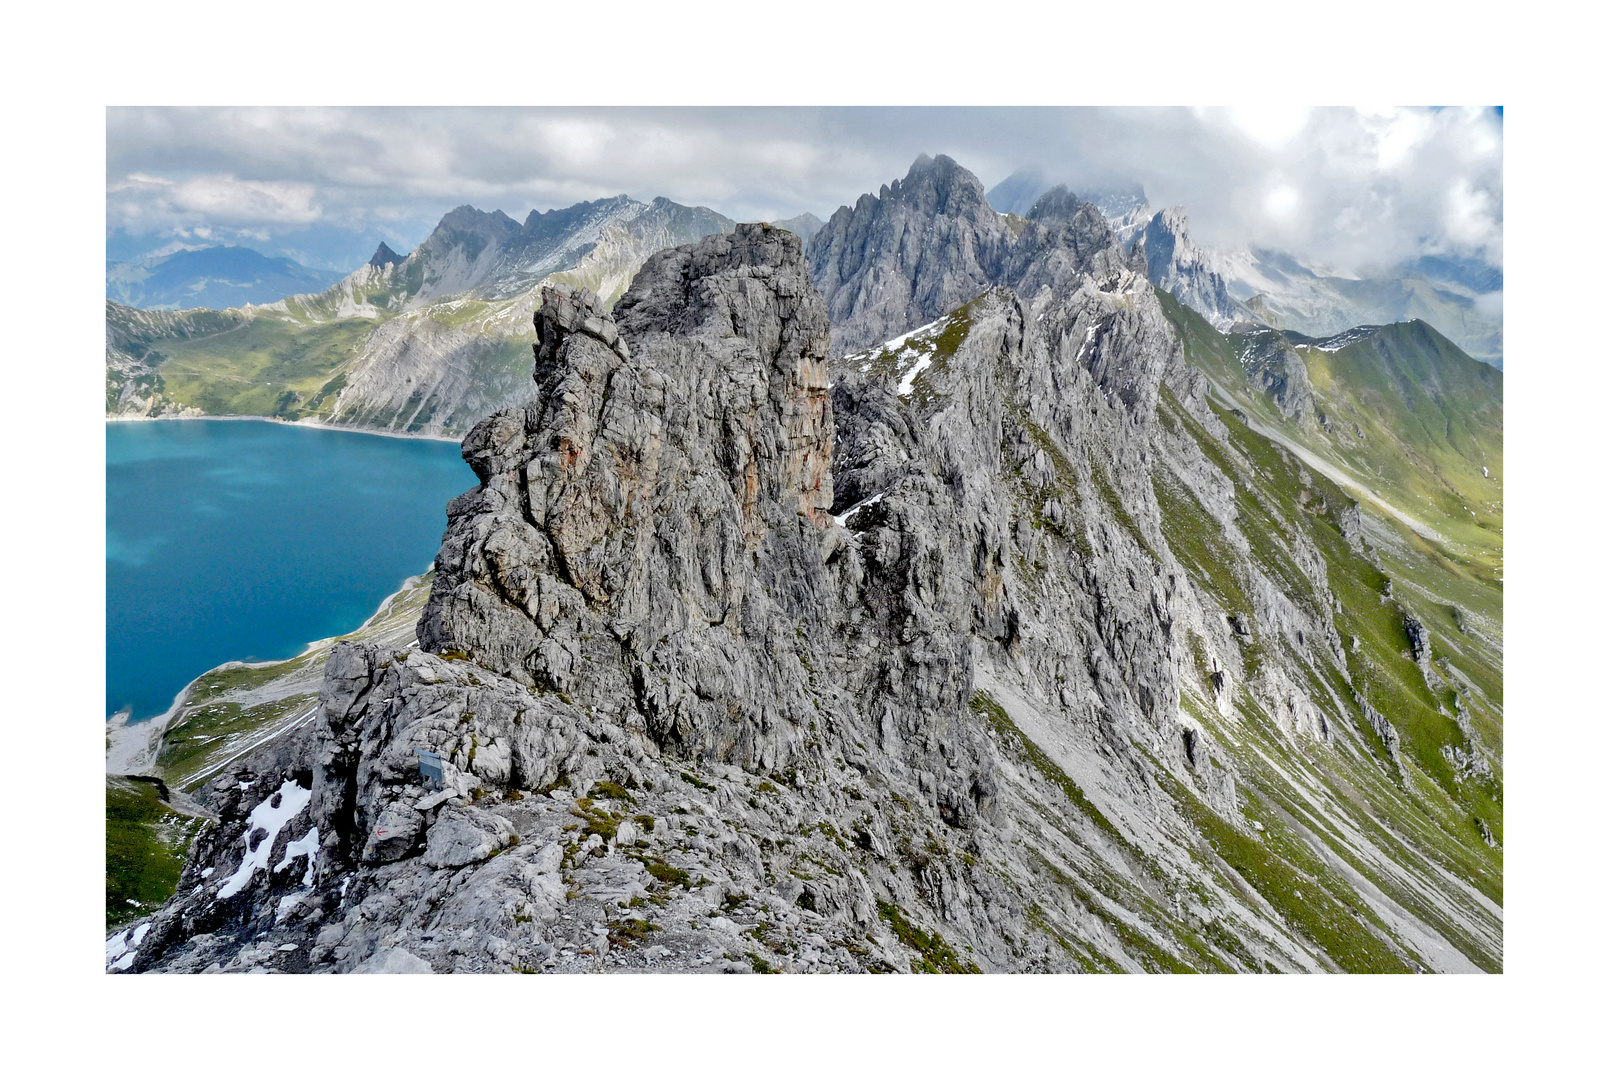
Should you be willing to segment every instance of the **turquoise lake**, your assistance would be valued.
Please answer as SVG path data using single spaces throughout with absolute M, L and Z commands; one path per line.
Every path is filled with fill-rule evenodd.
M 106 424 L 107 715 L 126 707 L 140 720 L 166 712 L 178 692 L 199 674 L 225 661 L 281 659 L 297 654 L 310 642 L 358 628 L 407 577 L 427 571 L 441 542 L 447 501 L 477 485 L 455 442 L 377 436 L 258 421 L 183 420 Z

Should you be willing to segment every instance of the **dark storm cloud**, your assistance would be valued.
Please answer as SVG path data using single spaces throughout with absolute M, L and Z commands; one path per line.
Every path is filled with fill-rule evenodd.
M 1077 188 L 1137 179 L 1155 206 L 1184 204 L 1201 239 L 1221 245 L 1268 244 L 1336 268 L 1362 270 L 1430 252 L 1470 255 L 1502 265 L 1502 120 L 1493 110 L 1273 109 L 834 108 L 830 109 L 114 109 L 108 111 L 107 225 L 145 234 L 224 230 L 238 236 L 275 235 L 316 224 L 388 230 L 418 240 L 445 210 L 462 202 L 515 215 L 621 193 L 707 205 L 740 220 L 788 216 L 807 210 L 821 215 L 905 173 L 917 153 L 948 153 L 991 186 L 1022 165 L 1034 165 Z

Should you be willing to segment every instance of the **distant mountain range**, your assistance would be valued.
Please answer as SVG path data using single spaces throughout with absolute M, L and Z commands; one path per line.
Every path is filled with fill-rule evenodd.
M 293 294 L 322 291 L 341 279 L 342 273 L 311 269 L 288 258 L 266 256 L 248 247 L 218 246 L 177 252 L 169 255 L 130 262 L 107 263 L 107 298 L 147 310 L 174 310 L 192 308 L 220 309 L 272 302 Z
M 1238 323 L 1257 324 L 1319 336 L 1335 334 L 1351 327 L 1420 319 L 1435 327 L 1470 355 L 1502 367 L 1502 271 L 1472 260 L 1430 255 L 1373 277 L 1350 277 L 1324 272 L 1282 252 L 1258 248 L 1218 251 L 1199 246 L 1191 235 L 1184 207 L 1152 209 L 1140 184 L 1128 183 L 1081 191 L 1080 197 L 1097 205 L 1123 241 L 1143 247 L 1150 279 L 1225 331 Z M 1024 214 L 1052 184 L 1041 169 L 1024 167 L 987 192 L 988 202 L 998 212 Z
M 710 208 L 619 196 L 515 218 L 465 205 L 446 214 L 428 237 L 407 255 L 380 241 L 369 261 L 341 279 L 234 246 L 183 252 L 109 273 L 106 406 L 110 415 L 264 415 L 426 435 L 462 435 L 479 417 L 528 393 L 532 321 L 543 283 L 586 286 L 611 307 L 651 253 L 734 229 L 734 222 Z M 949 158 L 922 156 L 906 177 L 837 210 L 826 223 L 810 213 L 773 223 L 805 239 L 811 276 L 829 306 L 835 352 L 864 348 L 940 317 L 992 286 L 1032 287 L 1022 275 L 1047 245 L 1069 252 L 1109 251 L 1108 233 L 1153 283 L 1225 333 L 1270 328 L 1323 338 L 1357 326 L 1420 320 L 1478 359 L 1501 365 L 1500 271 L 1457 260 L 1425 258 L 1391 278 L 1356 280 L 1321 274 L 1287 255 L 1266 251 L 1215 252 L 1195 244 L 1182 208 L 1152 211 L 1139 184 L 1115 184 L 1082 198 L 1026 169 L 986 192 L 977 178 Z M 162 320 L 139 308 L 199 308 Z
M 534 312 L 543 282 L 589 287 L 611 305 L 651 253 L 735 228 L 731 220 L 707 208 L 684 206 L 659 197 L 646 204 L 623 195 L 530 215 L 521 224 L 503 213 L 462 206 L 448 213 L 425 241 L 405 257 L 382 242 L 367 263 L 336 281 L 235 310 L 188 310 L 164 317 L 109 298 L 107 306 L 107 411 L 113 415 L 266 415 L 428 435 L 461 435 L 477 418 L 523 393 L 529 382 Z M 802 229 L 820 228 L 819 219 L 806 214 L 793 221 Z
M 264 235 L 223 228 L 177 234 L 163 231 L 140 235 L 121 228 L 107 230 L 104 256 L 109 263 L 149 263 L 179 251 L 226 246 L 250 248 L 269 258 L 285 258 L 313 270 L 344 274 L 359 266 L 382 241 L 395 250 L 408 251 L 429 230 L 406 225 L 396 228 L 357 228 L 321 222 L 288 233 Z

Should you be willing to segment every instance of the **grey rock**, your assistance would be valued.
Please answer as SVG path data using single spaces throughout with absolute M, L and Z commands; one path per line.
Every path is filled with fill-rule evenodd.
M 1411 645 L 1415 661 L 1422 666 L 1427 665 L 1431 659 L 1430 640 L 1428 632 L 1421 621 L 1411 613 L 1404 613 L 1403 626 Z
M 1171 207 L 1155 213 L 1136 242 L 1136 252 L 1143 255 L 1150 281 L 1205 317 L 1218 329 L 1227 330 L 1241 321 L 1257 321 L 1256 316 L 1232 296 L 1223 275 L 1216 268 L 1210 255 L 1195 244 L 1190 234 L 1184 207 Z
M 1243 341 L 1239 358 L 1248 380 L 1254 388 L 1268 396 L 1283 416 L 1309 428 L 1319 423 L 1318 411 L 1304 361 L 1282 333 L 1264 329 L 1249 332 Z
M 1094 280 L 1096 287 L 1111 293 L 1132 287 L 1124 274 L 1143 273 L 1143 263 L 1126 257 L 1105 214 L 1061 185 L 1039 194 L 1024 217 L 998 214 L 988 204 L 978 179 L 947 156 L 920 156 L 902 181 L 860 198 L 853 209 L 841 206 L 809 246 L 811 277 L 829 306 L 834 352 L 840 354 L 888 340 L 945 315 L 995 286 L 1008 285 L 1029 301 L 1074 280 Z
M 385 243 L 381 242 L 368 262 L 369 266 L 381 268 L 391 264 L 401 264 L 406 257 L 396 253 Z
M 425 865 L 435 868 L 456 868 L 488 858 L 494 850 L 507 846 L 513 834 L 513 827 L 505 818 L 472 806 L 443 810 L 429 830 L 422 859 Z
M 784 766 L 798 750 L 807 672 L 799 663 L 772 663 L 764 643 L 824 616 L 768 595 L 760 570 L 770 561 L 818 564 L 819 533 L 831 504 L 832 415 L 826 388 L 827 322 L 802 266 L 796 236 L 767 226 L 742 226 L 737 232 L 651 258 L 611 318 L 589 293 L 558 287 L 545 292 L 536 357 L 537 403 L 489 417 L 465 439 L 465 455 L 484 485 L 454 503 L 420 640 L 428 650 L 463 649 L 491 668 L 535 687 L 597 702 L 609 711 L 626 710 L 657 743 L 766 769 Z
M 378 950 L 372 957 L 352 969 L 353 974 L 432 974 L 432 969 L 429 963 L 399 946 Z
M 406 806 L 395 806 L 384 810 L 375 816 L 375 824 L 365 843 L 361 857 L 362 861 L 369 863 L 390 862 L 402 857 L 413 847 L 423 825 L 423 819 L 419 813 Z
M 1012 236 L 1004 217 L 989 206 L 979 180 L 946 155 L 923 155 L 914 162 L 905 179 L 884 186 L 878 195 L 862 195 L 854 207 L 840 207 L 810 242 L 811 277 L 826 302 L 832 325 L 833 351 L 848 351 L 885 340 L 946 313 L 982 293 L 996 282 Z

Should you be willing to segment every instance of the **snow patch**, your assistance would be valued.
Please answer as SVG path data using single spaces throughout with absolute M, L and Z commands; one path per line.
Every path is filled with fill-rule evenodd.
M 105 959 L 108 964 L 128 951 L 127 931 L 125 930 L 106 940 L 105 945 Z
M 909 340 L 924 334 L 938 326 L 946 320 L 939 319 L 907 332 L 872 348 L 848 354 L 844 358 L 845 362 L 866 361 L 858 369 L 863 373 L 869 372 L 873 359 L 885 353 L 896 353 L 903 349 Z
M 842 514 L 833 516 L 833 520 L 841 527 L 847 527 L 846 522 L 853 514 L 866 507 L 874 504 L 882 500 L 885 493 L 880 492 L 853 505 Z
M 265 869 L 279 831 L 311 801 L 311 791 L 301 787 L 292 780 L 286 780 L 274 795 L 260 803 L 253 809 L 247 822 L 243 840 L 246 850 L 240 867 L 221 887 L 218 894 L 219 899 L 226 899 L 240 892 L 249 882 L 257 869 Z M 268 834 L 252 849 L 251 837 L 260 827 Z M 273 805 L 277 796 L 279 805 Z
M 1326 352 L 1336 352 L 1355 342 L 1369 337 L 1379 330 L 1378 326 L 1370 325 L 1359 327 L 1345 331 L 1339 334 L 1313 343 L 1309 346 Z
M 284 857 L 273 869 L 276 873 L 286 868 L 294 858 L 305 856 L 307 860 L 307 868 L 301 883 L 305 886 L 310 886 L 313 881 L 319 847 L 319 835 L 317 827 L 313 826 L 302 839 L 290 841 L 287 846 Z
M 921 335 L 939 325 L 944 320 L 936 320 L 883 343 L 882 351 L 895 351 L 903 347 L 908 340 Z
M 152 922 L 146 922 L 131 930 L 125 929 L 105 941 L 105 961 L 111 970 L 125 970 L 133 964 L 139 946 L 152 926 Z
M 919 354 L 914 364 L 904 373 L 896 393 L 901 397 L 908 396 L 913 392 L 915 380 L 919 374 L 932 364 L 934 357 L 932 352 Z M 910 349 L 903 355 L 909 355 Z

